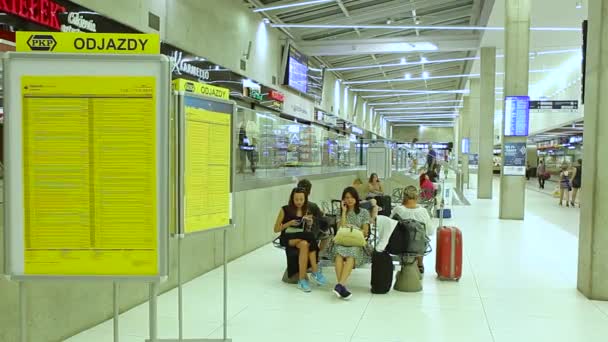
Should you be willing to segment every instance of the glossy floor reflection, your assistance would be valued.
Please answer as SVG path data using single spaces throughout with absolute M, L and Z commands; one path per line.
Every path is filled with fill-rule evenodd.
M 563 341 L 605 342 L 608 335 L 608 302 L 591 302 L 576 291 L 577 243 L 579 209 L 558 208 L 553 198 L 537 191 L 528 191 L 525 222 L 498 220 L 498 200 L 476 200 L 472 190 L 466 194 L 473 205 L 454 208 L 454 218 L 451 223 L 463 229 L 465 252 L 464 276 L 459 283 L 437 281 L 434 274 L 434 255 L 427 257 L 423 292 L 410 294 L 391 291 L 388 295 L 373 295 L 369 293 L 369 268 L 356 269 L 349 284 L 354 296 L 350 302 L 340 301 L 330 293 L 331 286 L 313 289 L 312 293 L 302 293 L 293 286 L 284 284 L 279 281 L 285 266 L 283 252 L 269 245 L 230 263 L 229 336 L 235 341 L 351 341 L 355 342 L 440 341 L 452 342 Z M 221 270 L 217 269 L 185 285 L 185 338 L 221 338 Z M 122 314 L 122 342 L 143 341 L 147 334 L 147 304 Z M 159 334 L 161 338 L 175 338 L 177 334 L 176 292 L 172 291 L 159 298 Z M 72 342 L 112 342 L 111 322 L 107 322 L 68 340 Z M 333 281 L 333 269 L 325 268 L 325 274 Z

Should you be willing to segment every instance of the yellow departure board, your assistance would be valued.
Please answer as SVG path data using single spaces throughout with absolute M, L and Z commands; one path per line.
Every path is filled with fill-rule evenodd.
M 185 192 L 184 215 L 184 233 L 191 233 L 230 225 L 230 207 L 231 155 L 230 151 L 231 125 L 231 114 L 216 112 L 191 106 L 185 106 L 185 125 L 184 188 Z
M 156 78 L 151 76 L 23 76 L 21 80 L 23 124 L 24 247 L 24 269 L 26 275 L 85 275 L 152 276 L 158 274 L 157 177 L 157 126 Z

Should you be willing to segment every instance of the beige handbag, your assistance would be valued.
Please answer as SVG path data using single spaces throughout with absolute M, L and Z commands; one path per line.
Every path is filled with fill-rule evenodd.
M 334 239 L 334 243 L 338 245 L 349 247 L 362 247 L 366 245 L 366 241 L 362 230 L 357 227 L 353 225 L 347 225 L 347 226 L 339 228 L 337 233 Z

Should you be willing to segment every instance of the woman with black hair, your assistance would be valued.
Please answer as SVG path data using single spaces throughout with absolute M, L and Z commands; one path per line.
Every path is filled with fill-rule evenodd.
M 365 251 L 364 247 L 351 247 L 334 244 L 329 256 L 335 261 L 335 270 L 337 278 L 337 284 L 333 291 L 339 298 L 345 299 L 349 299 L 353 296 L 346 287 L 347 281 L 353 269 L 361 266 L 369 262 L 370 258 Z M 360 199 L 358 193 L 354 187 L 348 187 L 343 191 L 342 198 L 342 205 L 340 213 L 339 227 L 344 227 L 351 225 L 360 229 L 365 237 L 369 236 L 370 213 L 365 209 L 359 207 Z
M 308 195 L 306 189 L 302 188 L 294 188 L 291 193 L 288 205 L 282 207 L 279 213 L 275 224 L 274 231 L 281 234 L 281 245 L 285 247 L 296 247 L 299 251 L 298 276 L 299 274 L 298 288 L 305 292 L 310 292 L 311 288 L 306 277 L 309 261 L 312 269 L 312 278 L 318 285 L 326 285 L 326 280 L 322 273 L 318 269 L 317 259 L 318 245 L 314 235 L 310 228 L 313 222 L 313 218 L 308 209 Z

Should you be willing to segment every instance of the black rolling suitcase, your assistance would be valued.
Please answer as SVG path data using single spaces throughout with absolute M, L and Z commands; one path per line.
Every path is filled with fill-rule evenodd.
M 371 276 L 371 292 L 375 294 L 386 294 L 392 288 L 393 273 L 394 267 L 391 255 L 386 252 L 380 252 L 374 251 L 372 255 Z

